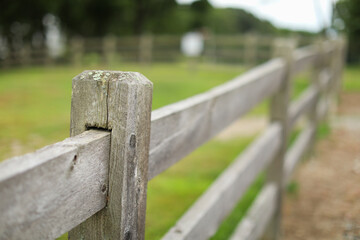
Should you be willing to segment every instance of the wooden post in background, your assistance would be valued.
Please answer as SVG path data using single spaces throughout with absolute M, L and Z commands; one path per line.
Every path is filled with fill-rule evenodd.
M 257 45 L 258 36 L 257 35 L 249 34 L 245 36 L 244 47 L 244 63 L 251 66 L 255 65 L 256 61 Z
M 76 66 L 77 66 L 81 65 L 82 61 L 83 54 L 84 48 L 83 43 L 83 39 L 79 37 L 74 37 L 76 38 L 71 39 L 70 44 L 70 50 L 71 62 Z
M 139 41 L 139 61 L 142 63 L 146 64 L 150 64 L 152 60 L 152 53 L 153 43 L 153 39 L 152 35 L 146 34 L 145 35 L 141 35 Z
M 117 39 L 113 36 L 107 36 L 103 38 L 103 62 L 108 65 L 115 62 L 116 50 Z
M 337 38 L 339 39 L 334 40 L 333 44 L 335 44 L 336 48 L 335 52 L 333 57 L 334 59 L 331 64 L 331 68 L 334 70 L 333 85 L 333 95 L 338 96 L 341 90 L 341 82 L 343 69 L 346 59 L 345 60 L 346 54 L 346 43 L 344 38 L 342 37 Z
M 311 106 L 307 114 L 308 125 L 314 129 L 314 133 L 311 137 L 308 150 L 306 154 L 311 154 L 314 150 L 314 145 L 316 138 L 316 129 L 317 131 L 319 121 L 318 116 L 318 109 L 320 105 L 320 101 L 325 94 L 326 96 L 328 87 L 321 89 L 321 79 L 323 72 L 322 72 L 325 68 L 327 64 L 324 58 L 325 49 L 324 39 L 320 38 L 316 43 L 317 58 L 315 64 L 312 66 L 310 82 L 311 86 L 317 90 L 317 94 L 315 98 L 314 102 Z
M 216 36 L 214 33 L 210 32 L 209 32 L 205 34 L 204 45 L 204 54 L 203 54 L 205 61 L 210 63 L 215 64 L 217 60 L 216 45 Z
M 150 134 L 152 91 L 152 83 L 145 77 L 139 73 L 131 72 L 103 71 L 86 71 L 73 79 L 73 85 L 71 119 L 71 136 L 75 136 L 91 128 L 107 129 L 111 131 L 111 138 L 109 172 L 109 183 L 103 183 L 101 188 L 107 201 L 107 206 L 74 229 L 69 232 L 69 239 L 92 239 L 96 240 L 107 239 L 119 239 L 123 240 L 138 239 L 144 239 L 145 223 L 148 161 Z
M 21 65 L 26 66 L 30 64 L 31 62 L 31 53 L 32 49 L 30 44 L 26 43 L 25 43 L 19 51 L 20 54 L 19 55 Z
M 264 239 L 271 240 L 280 239 L 281 235 L 281 224 L 282 206 L 283 184 L 283 171 L 285 155 L 287 148 L 289 130 L 288 127 L 288 110 L 290 95 L 290 90 L 292 74 L 293 58 L 293 52 L 296 47 L 295 41 L 293 41 L 282 39 L 278 39 L 275 43 L 273 56 L 282 56 L 286 63 L 286 68 L 280 89 L 273 97 L 270 104 L 270 118 L 271 122 L 277 122 L 281 124 L 282 128 L 282 143 L 278 153 L 270 164 L 267 170 L 267 183 L 271 183 L 276 185 L 278 189 L 276 206 L 274 215 L 265 234 Z

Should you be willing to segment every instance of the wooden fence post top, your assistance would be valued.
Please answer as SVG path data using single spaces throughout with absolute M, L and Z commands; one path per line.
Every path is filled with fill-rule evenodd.
M 81 108 L 71 112 L 71 130 L 70 135 L 73 136 L 77 135 L 90 128 L 112 129 L 116 119 L 109 118 L 109 112 L 108 104 L 113 98 L 112 94 L 109 97 L 109 90 L 114 88 L 120 87 L 120 85 L 127 86 L 132 85 L 143 86 L 152 91 L 152 82 L 140 73 L 136 72 L 113 71 L 101 70 L 85 70 L 85 71 L 73 78 L 72 106 L 79 101 L 93 106 L 92 110 L 85 113 Z
M 74 78 L 73 84 L 71 120 L 71 136 L 77 135 L 91 128 L 98 128 L 111 130 L 111 139 L 109 167 L 109 182 L 106 188 L 107 192 L 107 206 L 77 227 L 69 233 L 69 239 L 143 239 L 145 230 L 146 195 L 150 133 L 152 93 L 152 83 L 140 73 L 132 72 L 92 70 L 93 71 L 85 71 Z

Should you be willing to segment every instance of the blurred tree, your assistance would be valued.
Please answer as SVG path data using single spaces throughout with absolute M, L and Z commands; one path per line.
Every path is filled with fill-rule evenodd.
M 60 0 L 53 14 L 59 17 L 61 22 L 62 30 L 69 36 L 73 35 L 92 36 L 102 36 L 108 33 L 111 24 L 115 14 L 122 15 L 121 7 L 118 6 L 115 1 L 111 0 Z
M 205 27 L 215 33 L 229 34 L 253 32 L 271 34 L 279 34 L 278 29 L 268 22 L 260 19 L 250 13 L 240 9 L 225 9 L 213 8 L 207 0 L 198 0 L 186 5 L 180 5 L 174 0 L 56 0 L 52 1 L 46 0 L 2 0 L 2 8 L 0 8 L 0 36 L 6 36 L 13 45 L 20 45 L 23 40 L 30 40 L 35 36 L 44 38 L 46 29 L 46 17 L 49 13 L 54 16 L 60 24 L 61 30 L 67 37 L 78 35 L 86 37 L 101 37 L 108 34 L 118 35 L 137 35 L 146 33 L 163 34 L 180 34 Z M 355 2 L 359 0 L 340 0 L 340 2 Z
M 360 0 L 339 0 L 336 4 L 333 13 L 333 27 L 338 31 L 343 32 L 347 35 L 348 39 L 348 62 L 360 62 Z
M 244 10 L 240 9 L 226 8 L 228 9 L 213 9 L 209 21 L 209 27 L 214 31 L 220 33 L 224 33 L 228 34 L 233 33 L 248 33 L 250 32 L 266 34 L 277 34 L 277 29 L 269 22 L 258 18 L 252 14 Z
M 44 16 L 49 13 L 59 18 L 63 32 L 68 36 L 79 35 L 87 37 L 92 36 L 103 36 L 110 33 L 120 35 L 128 35 L 141 34 L 148 31 L 150 32 L 154 29 L 157 32 L 163 32 L 171 29 L 171 24 L 176 21 L 172 17 L 177 6 L 176 0 L 100 0 L 60 0 L 56 1 L 40 0 L 19 0 L 15 1 L 11 0 L 2 0 L 2 5 L 6 7 L 0 8 L 0 34 L 6 36 L 11 39 L 15 35 L 30 39 L 34 33 L 40 32 L 44 35 L 45 28 L 43 22 Z
M 212 7 L 208 1 L 209 0 L 198 0 L 191 3 L 190 8 L 191 11 L 193 16 L 192 17 L 191 25 L 190 26 L 190 30 L 202 29 L 203 28 L 208 24 L 208 19 L 209 13 L 212 8 Z
M 39 34 L 43 34 L 45 29 L 43 22 L 43 18 L 47 13 L 52 11 L 55 9 L 56 5 L 55 1 L 41 0 L 32 1 L 28 0 L 19 0 L 15 1 L 9 0 L 2 0 L 1 4 L 0 13 L 0 34 L 6 36 L 12 44 L 10 46 L 17 47 L 13 45 L 22 44 L 18 41 L 31 40 L 31 38 L 35 33 Z
M 139 35 L 147 32 L 151 32 L 155 29 L 158 32 L 170 30 L 171 18 L 177 5 L 175 0 L 110 0 L 62 0 L 57 12 L 62 24 L 68 35 L 96 36 L 100 37 L 107 34 L 124 35 Z

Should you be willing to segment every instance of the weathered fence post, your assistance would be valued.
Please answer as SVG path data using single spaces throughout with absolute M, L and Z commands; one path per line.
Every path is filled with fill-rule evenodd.
M 335 54 L 334 52 L 333 60 L 331 63 L 331 69 L 333 69 L 334 73 L 334 78 L 333 76 L 332 83 L 333 93 L 335 96 L 338 95 L 341 89 L 341 76 L 342 74 L 345 61 L 346 43 L 344 38 L 340 38 L 336 40 L 332 43 L 336 46 Z
M 279 239 L 281 235 L 281 220 L 282 210 L 281 212 L 283 189 L 283 170 L 285 155 L 287 148 L 288 136 L 289 132 L 288 125 L 288 110 L 290 95 L 290 88 L 292 75 L 293 57 L 293 52 L 296 46 L 295 41 L 279 39 L 275 42 L 274 56 L 282 56 L 286 62 L 286 71 L 279 90 L 273 97 L 271 100 L 270 109 L 270 121 L 280 123 L 282 127 L 282 143 L 278 153 L 268 168 L 267 173 L 267 182 L 270 183 L 276 184 L 278 190 L 274 216 L 263 239 Z
M 131 72 L 103 71 L 85 71 L 73 79 L 73 86 L 71 120 L 71 136 L 75 136 L 91 128 L 108 129 L 111 133 L 111 138 L 109 172 L 109 182 L 101 187 L 107 202 L 107 206 L 74 229 L 69 232 L 69 239 L 144 239 L 147 183 L 148 159 L 149 150 L 152 92 L 152 83 L 145 77 L 139 73 Z
M 327 64 L 324 58 L 325 50 L 324 40 L 320 38 L 316 44 L 316 48 L 317 54 L 316 61 L 311 70 L 311 81 L 310 83 L 317 92 L 314 102 L 307 113 L 307 117 L 308 123 L 314 130 L 314 132 L 310 140 L 309 147 L 307 153 L 309 154 L 314 151 L 313 145 L 316 139 L 316 129 L 317 131 L 319 121 L 318 116 L 318 110 L 320 106 L 319 103 L 323 96 L 327 94 L 328 86 L 324 86 L 324 89 L 321 89 L 321 78 L 324 70 Z

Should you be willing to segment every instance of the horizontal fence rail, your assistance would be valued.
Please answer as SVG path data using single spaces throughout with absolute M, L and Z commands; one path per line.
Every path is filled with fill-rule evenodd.
M 291 103 L 289 111 L 289 117 L 288 115 L 289 121 L 288 119 L 289 128 L 292 129 L 292 128 L 302 115 L 306 112 L 315 104 L 316 98 L 319 94 L 319 90 L 316 88 L 312 86 L 310 86 L 305 90 L 299 98 L 299 99 Z
M 150 151 L 148 178 L 151 179 L 187 155 L 199 146 L 214 136 L 241 116 L 250 110 L 265 98 L 269 96 L 279 88 L 282 77 L 284 73 L 284 62 L 279 59 L 275 59 L 253 69 L 229 82 L 204 93 L 185 100 L 162 108 L 153 112 L 152 117 Z
M 268 239 L 276 239 L 281 213 L 282 190 L 289 181 L 296 166 L 312 146 L 319 122 L 325 119 L 332 99 L 338 90 L 342 67 L 345 45 L 343 41 L 337 40 L 292 50 L 288 49 L 278 58 L 273 59 L 224 84 L 198 95 L 153 111 L 150 118 L 152 84 L 141 74 L 128 72 L 102 71 L 86 71 L 74 78 L 73 86 L 71 130 L 72 137 L 29 154 L 4 161 L 0 165 L 0 239 L 53 239 L 68 231 L 70 239 L 144 239 L 147 182 L 176 163 L 267 98 L 271 98 L 271 123 L 233 162 L 213 183 L 166 234 L 162 239 L 209 239 L 260 173 L 265 172 L 268 177 L 266 183 L 243 219 L 232 234 L 231 239 L 259 239 L 270 226 L 273 230 Z M 312 71 L 311 85 L 292 103 L 288 94 L 290 83 L 295 75 L 305 71 Z M 287 149 L 289 136 L 301 117 L 308 119 L 292 145 Z M 271 177 L 274 171 L 282 175 L 275 179 Z M 142 45 L 150 44 L 143 40 Z
M 224 218 L 230 212 L 249 186 L 258 175 L 269 163 L 273 158 L 279 148 L 281 141 L 280 133 L 281 129 L 277 123 L 270 127 L 241 155 L 233 162 L 199 199 L 165 236 L 163 239 L 207 239 L 215 233 L 219 225 Z
M 33 153 L 11 159 L 1 164 L 0 171 L 0 239 L 53 239 L 70 230 L 106 206 L 106 186 L 108 179 L 108 170 L 110 138 L 109 132 L 91 130 L 77 136 L 46 147 Z
M 315 63 L 319 56 L 315 46 L 312 45 L 310 46 L 305 47 L 295 50 L 293 54 L 293 73 L 294 75 L 303 71 L 309 68 Z
M 245 239 L 250 240 L 255 240 L 260 238 L 266 228 L 267 224 L 270 220 L 274 213 L 275 208 L 277 200 L 277 190 L 278 192 L 277 186 L 272 184 L 267 184 L 258 195 L 251 209 L 246 216 L 237 227 L 230 239 L 233 240 Z

